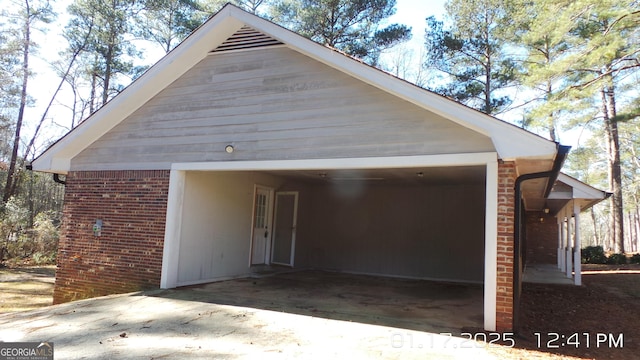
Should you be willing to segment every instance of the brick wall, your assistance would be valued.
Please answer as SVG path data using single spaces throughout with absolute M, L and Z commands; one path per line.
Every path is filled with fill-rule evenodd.
M 64 213 L 57 260 L 58 264 L 54 294 L 54 304 L 92 297 L 159 287 L 160 280 L 169 180 L 169 171 L 84 171 L 68 173 L 66 180 Z M 93 236 L 93 226 L 97 219 L 103 219 L 102 236 Z
M 528 212 L 526 215 L 526 259 L 528 264 L 557 264 L 558 230 L 557 220 L 554 216 L 540 212 Z
M 496 326 L 498 331 L 511 331 L 513 328 L 513 313 L 514 309 L 513 300 L 514 291 L 513 286 L 514 260 L 513 258 L 514 246 L 514 214 L 515 180 L 517 176 L 514 162 L 499 163 L 498 170 L 498 228 L 497 251 L 497 287 L 496 310 Z

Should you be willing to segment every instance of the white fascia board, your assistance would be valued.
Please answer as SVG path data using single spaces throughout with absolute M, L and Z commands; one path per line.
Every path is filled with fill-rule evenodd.
M 497 151 L 501 158 L 505 160 L 512 160 L 518 158 L 553 158 L 558 150 L 555 143 L 513 125 L 487 115 L 432 92 L 420 88 L 383 71 L 360 62 L 337 51 L 311 41 L 297 34 L 263 19 L 255 17 L 236 8 L 232 8 L 234 14 L 254 28 L 271 36 L 286 44 L 292 49 L 312 58 L 362 81 L 457 123 L 472 130 L 492 138 Z
M 606 196 L 605 192 L 599 190 L 593 189 L 578 188 L 574 188 L 573 198 L 576 199 L 599 200 L 604 199 Z
M 223 161 L 209 162 L 175 163 L 171 166 L 171 170 L 188 171 L 250 171 L 303 170 L 344 169 L 371 169 L 394 168 L 464 166 L 483 165 L 497 160 L 497 154 L 492 152 L 483 153 L 449 154 L 417 156 L 377 157 L 355 158 L 306 159 L 302 160 L 275 160 L 253 161 Z
M 547 198 L 551 200 L 568 200 L 573 199 L 573 192 L 567 191 L 564 192 L 552 191 Z
M 227 8 L 227 12 L 223 10 L 200 27 L 179 45 L 120 93 L 47 150 L 33 162 L 33 170 L 61 173 L 68 173 L 71 159 L 82 151 L 122 121 L 204 58 L 213 49 L 242 27 L 243 23 L 231 16 Z
M 606 198 L 606 192 L 593 187 L 581 181 L 567 175 L 563 173 L 560 173 L 557 180 L 566 184 L 573 188 L 573 199 L 584 199 L 601 200 Z

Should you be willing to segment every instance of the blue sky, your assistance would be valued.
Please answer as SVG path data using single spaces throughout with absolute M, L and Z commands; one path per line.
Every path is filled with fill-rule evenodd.
M 392 22 L 396 22 L 411 26 L 413 30 L 413 38 L 423 38 L 425 25 L 425 18 L 429 16 L 433 15 L 442 20 L 444 13 L 444 4 L 447 0 L 397 0 L 396 6 L 397 10 L 395 15 L 390 19 Z

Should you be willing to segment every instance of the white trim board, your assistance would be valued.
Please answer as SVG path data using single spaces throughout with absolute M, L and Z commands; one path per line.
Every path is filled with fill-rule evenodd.
M 486 163 L 486 173 L 485 220 L 485 250 L 484 259 L 485 263 L 484 276 L 484 300 L 483 304 L 484 310 L 484 330 L 489 331 L 496 331 L 497 291 L 497 239 L 498 233 L 497 229 L 498 225 L 498 188 L 499 178 L 497 161 Z
M 170 175 L 166 217 L 165 224 L 165 233 L 163 245 L 163 258 L 162 262 L 160 287 L 164 289 L 176 287 L 179 282 L 178 277 L 180 244 L 182 224 L 182 219 L 184 203 L 184 191 L 186 179 L 186 175 L 184 171 L 171 171 Z
M 321 159 L 289 160 L 242 161 L 204 162 L 182 163 L 174 163 L 170 170 L 189 171 L 249 171 L 272 170 L 311 170 L 334 169 L 365 169 L 388 168 L 435 167 L 460 166 L 482 165 L 497 161 L 497 153 L 493 152 L 483 153 L 447 154 L 438 155 L 410 156 L 378 157 Z

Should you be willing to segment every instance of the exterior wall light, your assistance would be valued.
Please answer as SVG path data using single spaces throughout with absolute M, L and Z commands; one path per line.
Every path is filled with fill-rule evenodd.
M 233 145 L 226 145 L 225 150 L 226 153 L 230 154 L 234 152 L 234 148 Z
M 101 235 L 102 230 L 103 222 L 101 219 L 97 219 L 94 225 L 93 226 L 92 230 L 95 237 L 100 237 Z

